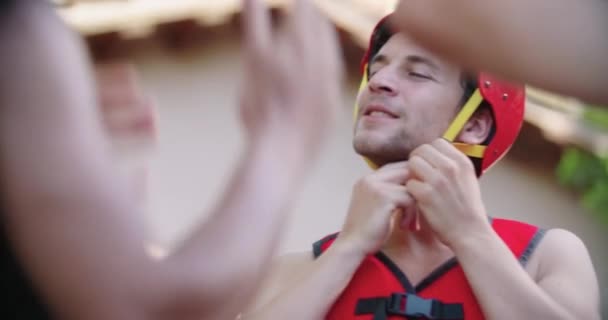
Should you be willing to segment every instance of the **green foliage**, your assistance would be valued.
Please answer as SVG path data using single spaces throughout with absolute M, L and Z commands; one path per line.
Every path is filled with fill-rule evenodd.
M 591 125 L 603 130 L 608 130 L 608 107 L 588 106 L 583 114 L 583 118 Z
M 584 206 L 594 212 L 603 223 L 608 224 L 608 181 L 600 181 L 593 185 L 583 196 L 582 202 Z
M 582 203 L 584 207 L 598 214 L 602 220 L 608 222 L 608 160 L 593 155 L 587 152 L 577 149 L 571 148 L 564 151 L 557 169 L 557 177 L 559 182 L 564 185 L 573 188 L 582 194 Z
M 557 169 L 557 177 L 559 182 L 564 185 L 574 189 L 582 194 L 582 203 L 584 207 L 597 214 L 599 219 L 608 225 L 608 155 L 603 157 L 599 157 L 588 152 L 573 148 L 565 149 Z M 593 107 L 589 107 L 586 111 L 583 117 L 589 124 L 599 129 L 608 131 L 608 108 Z
M 601 159 L 593 155 L 577 149 L 570 148 L 564 152 L 557 170 L 557 176 L 560 183 L 574 188 L 580 190 L 586 190 L 591 188 L 597 181 L 601 181 L 608 178 L 608 172 L 606 171 L 606 167 Z

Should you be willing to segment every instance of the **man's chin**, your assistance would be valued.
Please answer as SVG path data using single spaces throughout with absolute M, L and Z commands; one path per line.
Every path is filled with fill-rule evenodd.
M 397 147 L 396 144 L 390 142 L 396 140 L 392 137 L 388 137 L 377 132 L 369 133 L 365 133 L 356 135 L 353 141 L 353 147 L 357 154 L 372 161 L 378 165 L 395 162 L 403 161 L 409 159 L 409 151 L 402 147 L 404 146 Z
M 397 156 L 395 152 L 383 152 L 379 150 L 357 150 L 356 148 L 356 152 L 361 156 L 374 164 L 379 167 L 391 163 L 399 162 L 408 160 L 408 155 L 402 156 Z
M 387 135 L 382 132 L 365 130 L 365 131 L 356 133 L 353 142 L 355 149 L 358 153 L 363 152 L 375 152 L 376 150 L 380 150 L 385 149 L 390 146 L 391 136 Z

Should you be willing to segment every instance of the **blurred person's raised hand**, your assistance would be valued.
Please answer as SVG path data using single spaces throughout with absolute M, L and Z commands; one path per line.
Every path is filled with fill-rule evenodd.
M 322 17 L 310 0 L 296 0 L 292 11 L 282 22 L 280 27 L 273 28 L 269 12 L 259 0 L 245 0 L 244 23 L 245 45 L 245 68 L 244 87 L 241 104 L 241 116 L 249 138 L 253 144 L 270 141 L 273 146 L 280 147 L 284 156 L 290 157 L 284 160 L 298 160 L 314 156 L 330 127 L 334 122 L 337 111 L 341 106 L 340 95 L 340 84 L 342 72 L 341 58 L 336 32 L 326 18 Z
M 142 89 L 137 77 L 136 69 L 132 64 L 124 62 L 114 62 L 112 63 L 99 64 L 95 66 L 95 76 L 97 88 L 98 102 L 104 129 L 109 138 L 118 167 L 126 174 L 137 199 L 143 203 L 147 196 L 148 161 L 146 150 L 156 145 L 157 139 L 157 113 L 155 105 L 147 94 Z
M 155 105 L 142 89 L 137 77 L 135 67 L 129 63 L 119 62 L 95 65 L 95 72 L 99 105 L 105 130 L 116 143 L 125 140 L 135 140 L 142 143 L 152 143 L 156 141 L 157 133 L 157 117 Z

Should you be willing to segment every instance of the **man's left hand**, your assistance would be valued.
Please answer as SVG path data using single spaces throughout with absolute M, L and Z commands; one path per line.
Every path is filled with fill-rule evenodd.
M 420 212 L 430 227 L 443 243 L 451 247 L 465 235 L 470 235 L 476 232 L 486 230 L 489 225 L 482 199 L 478 181 L 473 164 L 469 158 L 444 139 L 438 139 L 431 143 L 420 146 L 411 153 L 409 162 L 412 178 L 407 182 L 406 187 L 411 195 L 415 198 Z

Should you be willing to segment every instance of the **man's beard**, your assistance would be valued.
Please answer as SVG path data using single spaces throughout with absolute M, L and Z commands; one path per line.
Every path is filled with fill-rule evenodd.
M 353 141 L 353 147 L 358 154 L 369 159 L 377 165 L 380 166 L 391 163 L 409 160 L 409 155 L 413 149 L 406 137 L 395 136 L 382 142 L 372 141 L 375 139 L 359 139 L 355 138 Z

